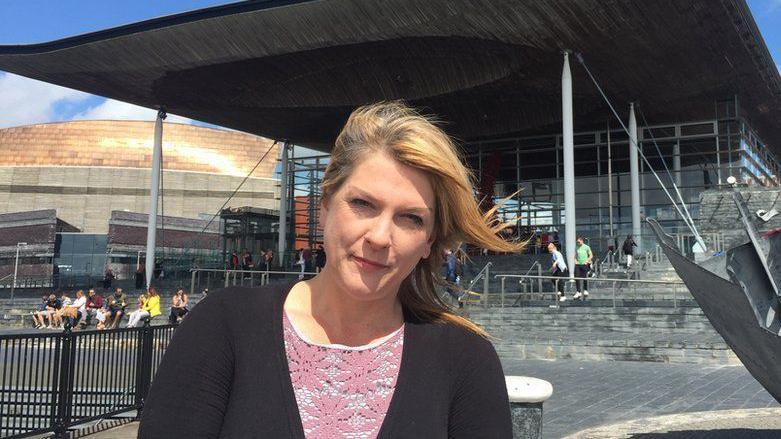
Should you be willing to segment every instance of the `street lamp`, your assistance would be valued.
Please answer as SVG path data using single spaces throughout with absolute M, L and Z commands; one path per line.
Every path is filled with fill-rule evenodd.
M 19 255 L 20 249 L 22 246 L 26 246 L 28 244 L 25 242 L 18 242 L 16 248 L 15 266 L 14 270 L 14 274 L 11 292 L 11 301 L 13 301 L 14 297 L 14 293 L 16 285 L 17 280 L 18 266 Z

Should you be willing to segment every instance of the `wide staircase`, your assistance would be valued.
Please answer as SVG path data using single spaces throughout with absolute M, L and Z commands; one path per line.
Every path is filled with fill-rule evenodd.
M 572 300 L 573 285 L 568 285 L 568 301 L 556 302 L 551 282 L 505 277 L 502 295 L 502 274 L 523 275 L 539 260 L 543 265 L 542 275 L 547 275 L 548 255 L 473 256 L 471 270 L 467 268 L 461 286 L 468 286 L 472 277 L 491 261 L 487 293 L 481 278 L 471 287 L 475 292 L 462 312 L 486 329 L 494 338 L 494 343 L 500 356 L 510 359 L 543 359 L 620 360 L 712 364 L 736 364 L 738 360 L 723 340 L 715 331 L 697 304 L 682 284 L 643 283 L 644 280 L 674 282 L 680 282 L 671 267 L 658 264 L 647 267 L 640 273 L 640 283 L 604 277 L 590 280 L 588 300 Z M 32 327 L 30 311 L 37 308 L 40 298 L 17 298 L 13 301 L 0 298 L 0 328 Z M 160 300 L 164 316 L 157 319 L 164 323 L 171 301 L 170 295 Z M 201 297 L 196 293 L 189 298 L 193 304 Z M 529 274 L 539 274 L 535 265 Z M 132 297 L 129 301 L 134 308 L 136 298 Z
M 642 265 L 635 273 L 605 274 L 590 281 L 588 300 L 571 300 L 575 285 L 568 285 L 567 302 L 557 302 L 553 292 L 553 284 L 547 280 L 504 278 L 504 295 L 502 291 L 502 274 L 525 274 L 538 258 L 543 264 L 542 276 L 548 275 L 548 255 L 502 255 L 471 258 L 478 271 L 491 261 L 487 294 L 482 279 L 474 283 L 464 314 L 485 328 L 494 338 L 494 344 L 500 356 L 509 359 L 563 359 L 666 362 L 722 365 L 739 363 L 738 359 L 715 330 L 666 260 L 659 257 Z M 534 267 L 529 274 L 536 275 L 540 272 Z

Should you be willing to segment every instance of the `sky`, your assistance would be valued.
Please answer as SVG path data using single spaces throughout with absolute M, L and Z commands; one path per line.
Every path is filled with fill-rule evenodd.
M 27 44 L 44 42 L 104 29 L 148 19 L 232 2 L 224 0 L 0 0 L 0 44 Z M 115 119 L 154 120 L 156 111 L 36 81 L 0 71 L 0 128 L 38 123 L 84 119 Z M 781 0 L 748 0 L 749 5 L 772 56 L 781 71 Z M 195 121 L 170 114 L 166 121 L 202 124 Z

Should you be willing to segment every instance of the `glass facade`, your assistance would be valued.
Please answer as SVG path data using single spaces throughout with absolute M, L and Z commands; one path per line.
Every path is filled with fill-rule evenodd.
M 677 234 L 682 242 L 694 242 L 689 230 L 651 171 L 655 170 L 661 182 L 677 201 L 673 180 L 695 222 L 700 216 L 699 198 L 701 191 L 725 185 L 729 176 L 734 176 L 743 185 L 779 186 L 779 163 L 745 119 L 741 118 L 737 100 L 733 98 L 716 102 L 715 119 L 644 126 L 638 126 L 638 144 L 646 160 L 639 158 L 642 237 L 635 237 L 642 249 L 652 249 L 657 243 L 643 221 L 647 216 L 658 220 L 669 233 Z M 478 189 L 477 197 L 490 196 L 494 204 L 503 202 L 498 214 L 506 222 L 515 223 L 518 237 L 544 232 L 564 234 L 566 227 L 564 215 L 562 134 L 553 134 L 517 137 L 467 143 L 462 148 L 466 163 L 473 171 Z M 574 133 L 574 149 L 576 220 L 578 234 L 587 238 L 593 248 L 601 252 L 617 240 L 619 244 L 631 231 L 631 191 L 628 135 L 614 122 L 605 120 L 605 129 Z M 328 156 L 312 156 L 289 159 L 288 206 L 295 232 L 288 235 L 288 248 L 315 244 L 322 238 L 317 226 L 317 209 L 320 198 L 320 183 Z
M 62 288 L 69 288 L 95 285 L 103 278 L 105 265 L 109 262 L 107 251 L 107 235 L 99 234 L 65 233 L 58 233 L 56 237 L 54 262 L 55 272 L 55 284 Z
M 731 174 L 744 184 L 778 186 L 778 163 L 743 119 L 727 119 L 642 127 L 638 127 L 638 142 L 647 162 L 640 158 L 641 217 L 654 217 L 671 233 L 687 235 L 689 231 L 650 169 L 654 169 L 670 193 L 677 199 L 671 180 L 675 182 L 693 218 L 699 218 L 699 192 L 725 183 Z M 562 231 L 566 228 L 564 217 L 562 140 L 560 134 L 485 141 L 465 145 L 466 160 L 483 189 L 486 181 L 492 182 L 492 187 L 481 195 L 491 195 L 495 204 L 519 191 L 498 210 L 503 219 L 518 224 L 519 233 Z M 631 197 L 628 135 L 621 129 L 610 129 L 574 133 L 574 143 L 576 220 L 578 232 L 599 246 L 608 242 L 611 236 L 621 239 L 631 232 Z M 650 235 L 641 239 L 653 239 Z

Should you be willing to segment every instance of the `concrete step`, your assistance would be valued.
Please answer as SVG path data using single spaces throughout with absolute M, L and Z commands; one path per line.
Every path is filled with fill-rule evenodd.
M 595 307 L 581 306 L 561 307 L 469 308 L 464 315 L 486 329 L 496 339 L 495 344 L 501 357 L 509 359 L 559 359 L 674 362 L 710 364 L 738 364 L 737 359 L 724 341 L 712 327 L 706 317 L 699 308 L 643 307 Z
M 504 360 L 537 360 L 542 359 L 549 360 L 566 359 L 586 361 L 637 361 L 716 365 L 737 365 L 741 362 L 726 345 L 708 345 L 680 346 L 673 343 L 650 347 L 646 346 L 633 346 L 631 341 L 599 341 L 588 344 L 581 340 L 576 340 L 569 343 L 558 343 L 524 340 L 513 342 L 494 342 L 498 355 Z

